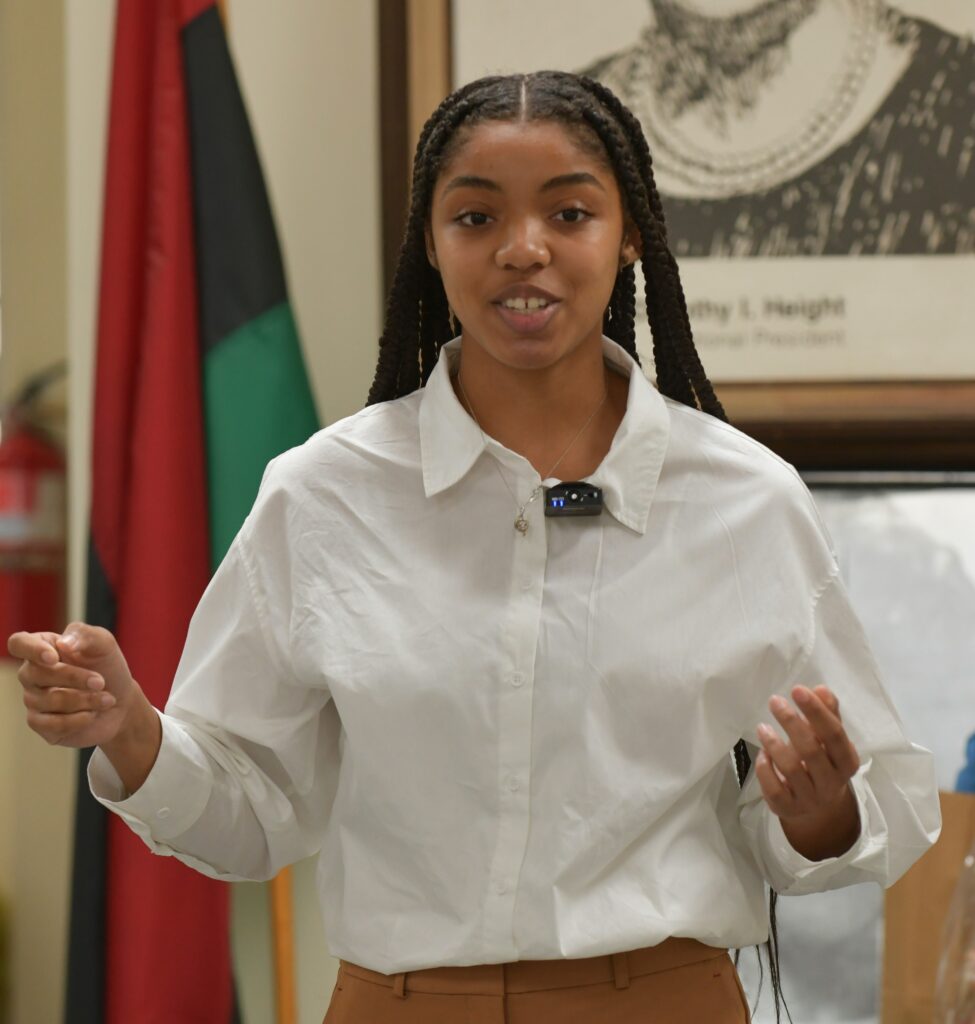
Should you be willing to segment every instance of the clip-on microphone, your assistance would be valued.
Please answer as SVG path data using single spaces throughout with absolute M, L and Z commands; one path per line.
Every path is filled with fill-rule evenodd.
M 580 481 L 571 481 L 561 483 L 545 490 L 544 516 L 596 516 L 601 514 L 603 508 L 602 489 L 592 484 Z

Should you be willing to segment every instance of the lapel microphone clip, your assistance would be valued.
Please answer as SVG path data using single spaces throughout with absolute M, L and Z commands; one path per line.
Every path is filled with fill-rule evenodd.
M 603 507 L 602 489 L 592 484 L 580 481 L 569 481 L 545 489 L 544 515 L 549 516 L 568 517 L 601 515 Z

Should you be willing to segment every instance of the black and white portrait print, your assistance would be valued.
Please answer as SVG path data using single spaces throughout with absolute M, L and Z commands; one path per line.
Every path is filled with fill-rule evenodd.
M 649 140 L 676 255 L 715 257 L 925 254 L 972 254 L 975 250 L 975 51 L 972 40 L 875 0 L 648 0 L 648 22 L 632 45 L 577 69 L 611 86 L 640 118 Z

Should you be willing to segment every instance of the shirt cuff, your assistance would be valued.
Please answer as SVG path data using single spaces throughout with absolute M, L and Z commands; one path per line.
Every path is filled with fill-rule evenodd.
M 771 812 L 766 815 L 765 846 L 771 862 L 782 876 L 774 887 L 780 895 L 796 895 L 823 890 L 828 880 L 839 873 L 878 843 L 871 829 L 872 817 L 864 775 L 870 761 L 860 767 L 849 783 L 855 798 L 859 817 L 860 829 L 858 837 L 851 847 L 841 855 L 814 861 L 805 857 L 792 846 L 785 834 L 779 816 Z
M 119 815 L 156 853 L 167 853 L 172 851 L 159 845 L 187 831 L 201 816 L 210 797 L 213 781 L 209 765 L 203 752 L 177 721 L 154 708 L 160 719 L 162 731 L 161 745 L 155 762 L 142 786 L 134 794 L 128 795 L 119 776 L 103 751 L 97 747 L 89 761 L 87 775 L 91 794 L 107 809 Z

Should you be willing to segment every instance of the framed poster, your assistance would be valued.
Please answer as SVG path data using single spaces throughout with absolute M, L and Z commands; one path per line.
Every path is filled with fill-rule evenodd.
M 648 136 L 673 250 L 679 261 L 698 350 L 733 421 L 801 466 L 975 467 L 975 109 L 974 8 L 963 0 L 617 0 L 609 7 L 580 0 L 409 0 L 379 5 L 383 21 L 400 6 L 405 44 L 400 124 L 408 124 L 411 144 L 426 116 L 450 88 L 489 73 L 558 68 L 583 72 L 608 83 L 637 114 Z M 405 193 L 406 155 L 386 165 Z M 637 345 L 645 367 L 653 367 L 646 325 Z M 383 67 L 397 66 L 384 33 Z

